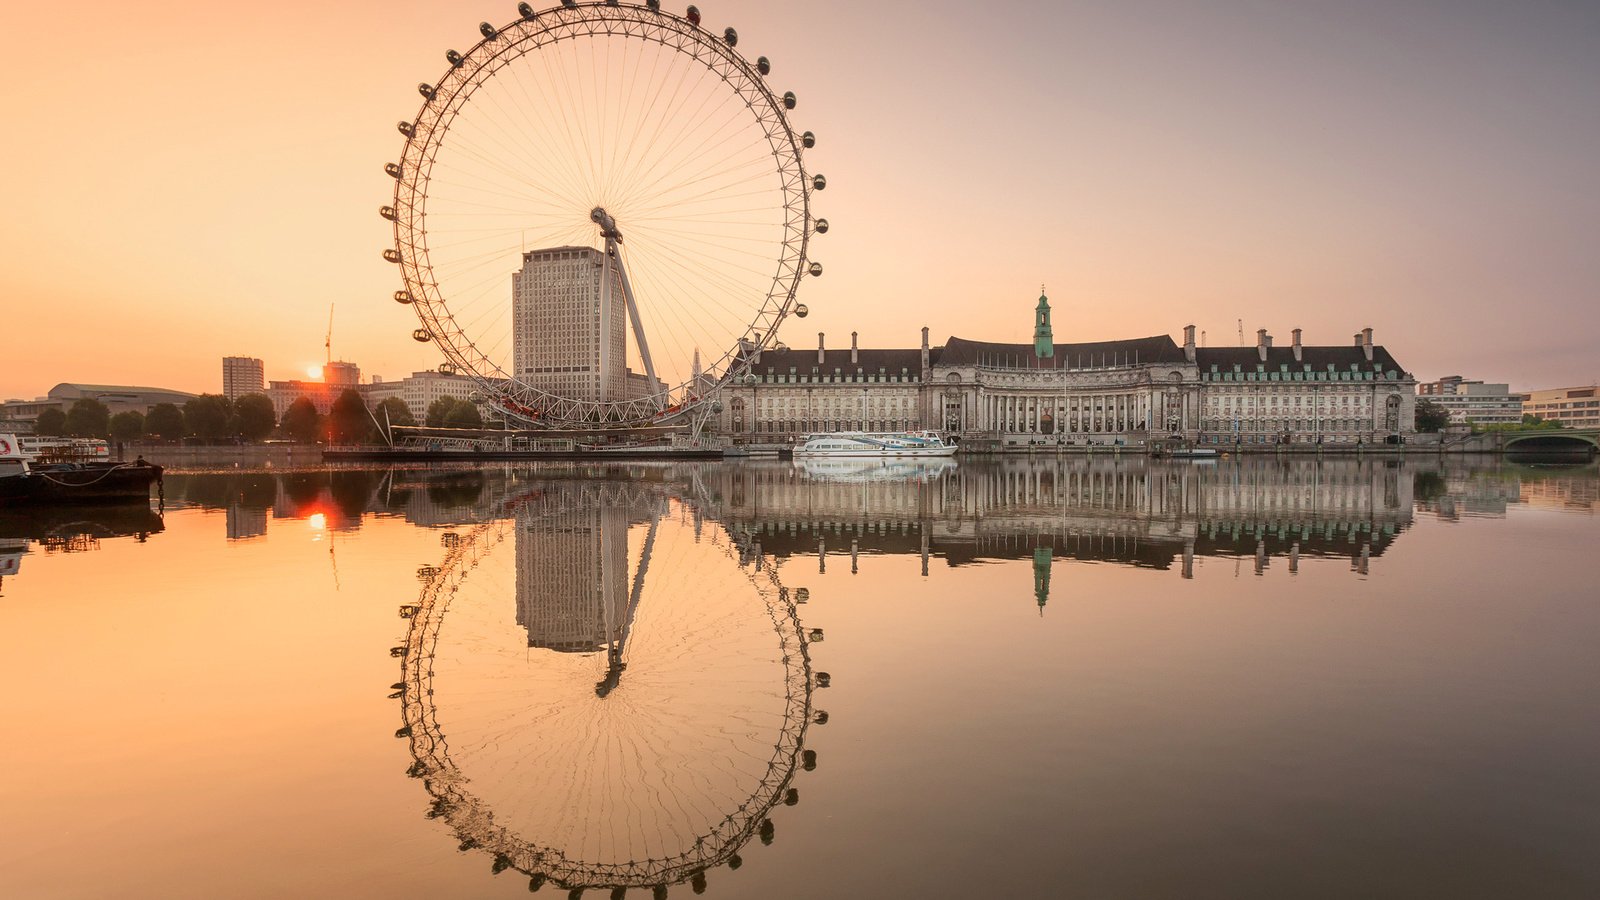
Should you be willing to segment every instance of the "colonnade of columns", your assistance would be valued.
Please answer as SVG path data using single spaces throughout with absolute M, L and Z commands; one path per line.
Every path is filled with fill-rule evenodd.
M 1151 394 L 1144 390 L 1061 394 L 1034 392 L 981 392 L 978 397 L 976 430 L 1014 434 L 1113 434 L 1150 430 L 1152 421 L 1153 405 Z

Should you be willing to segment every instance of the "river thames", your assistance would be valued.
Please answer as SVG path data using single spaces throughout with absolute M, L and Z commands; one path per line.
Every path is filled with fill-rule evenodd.
M 8 897 L 503 897 L 540 895 L 720 897 L 1573 898 L 1600 896 L 1600 652 L 1600 473 L 1595 466 L 1529 466 L 1495 460 L 1249 459 L 1189 463 L 1108 457 L 920 464 L 804 462 L 500 465 L 476 468 L 307 468 L 168 472 L 163 511 L 82 508 L 53 514 L 0 513 L 0 678 L 9 688 L 0 787 L 0 880 Z

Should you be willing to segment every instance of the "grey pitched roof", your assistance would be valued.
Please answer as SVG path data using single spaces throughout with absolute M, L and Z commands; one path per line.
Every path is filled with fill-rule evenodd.
M 1303 346 L 1301 360 L 1296 360 L 1291 346 L 1276 346 L 1268 348 L 1265 363 L 1260 358 L 1257 347 L 1197 348 L 1197 364 L 1202 372 L 1207 372 L 1213 364 L 1221 371 L 1232 371 L 1235 364 L 1245 371 L 1254 371 L 1258 364 L 1265 365 L 1268 370 L 1277 370 L 1286 364 L 1291 370 L 1304 370 L 1307 365 L 1313 370 L 1326 370 L 1330 364 L 1338 371 L 1349 371 L 1352 365 L 1363 371 L 1372 371 L 1375 364 L 1381 365 L 1382 371 L 1406 372 L 1382 345 L 1373 345 L 1373 359 L 1368 361 L 1362 348 L 1352 345 L 1346 346 Z
M 890 374 L 898 374 L 903 369 L 912 374 L 921 374 L 920 349 L 857 349 L 857 362 L 851 363 L 851 349 L 825 350 L 823 363 L 818 364 L 816 348 L 791 348 L 781 350 L 764 350 L 759 361 L 750 368 L 757 376 L 787 374 L 792 366 L 799 373 L 809 374 L 814 367 L 825 373 L 831 373 L 836 367 L 843 373 L 853 373 L 858 369 L 867 374 L 876 374 L 881 369 Z
M 1019 344 L 973 341 L 952 336 L 944 347 L 938 363 L 947 366 L 958 366 L 984 364 L 1036 368 L 1074 368 L 1141 363 L 1184 363 L 1185 359 L 1182 349 L 1168 334 L 1124 340 L 1054 344 L 1053 357 L 1037 358 L 1033 343 Z

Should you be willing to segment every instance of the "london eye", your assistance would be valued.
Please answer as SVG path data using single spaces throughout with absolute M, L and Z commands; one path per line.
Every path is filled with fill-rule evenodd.
M 773 63 L 741 55 L 735 28 L 712 29 L 693 5 L 676 15 L 658 3 L 570 2 L 541 11 L 519 3 L 518 18 L 502 26 L 481 23 L 470 47 L 446 52 L 443 75 L 417 86 L 423 102 L 413 120 L 399 122 L 403 154 L 385 168 L 395 181 L 394 201 L 380 210 L 393 223 L 394 245 L 383 256 L 398 266 L 404 285 L 393 297 L 417 312 L 414 339 L 436 345 L 445 370 L 474 378 L 480 401 L 513 426 L 582 429 L 671 424 L 706 402 L 720 380 L 741 376 L 752 354 L 776 343 L 775 333 L 787 316 L 807 314 L 795 297 L 803 279 L 823 271 L 808 255 L 810 238 L 829 229 L 826 220 L 812 217 L 811 195 L 827 182 L 805 168 L 803 154 L 816 140 L 789 123 L 798 98 L 771 85 Z
M 569 890 L 651 888 L 658 894 L 684 881 L 703 887 L 708 869 L 740 865 L 739 850 L 754 837 L 772 841 L 772 808 L 799 800 L 794 778 L 815 759 L 802 745 L 813 711 L 810 657 L 794 601 L 771 565 L 659 486 L 607 481 L 537 484 L 507 517 L 448 538 L 442 565 L 423 567 L 419 600 L 400 610 L 410 621 L 401 656 L 403 728 L 414 762 L 408 774 L 422 781 L 431 798 L 427 816 L 447 822 L 463 851 L 486 853 L 496 874 L 512 870 Z

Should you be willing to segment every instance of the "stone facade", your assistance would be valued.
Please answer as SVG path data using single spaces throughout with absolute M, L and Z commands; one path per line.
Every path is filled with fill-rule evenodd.
M 1277 348 L 1263 329 L 1254 347 L 1204 348 L 1195 345 L 1193 325 L 1186 328 L 1182 346 L 1166 335 L 1106 342 L 1051 343 L 1048 301 L 1042 296 L 1033 316 L 1034 344 L 1002 344 L 952 337 L 942 346 L 930 347 L 925 327 L 920 349 L 859 349 L 853 334 L 850 350 L 827 350 L 821 334 L 817 350 L 764 351 L 753 358 L 747 374 L 724 383 L 720 428 L 741 443 L 786 442 L 811 432 L 933 430 L 1000 446 L 1055 445 L 1134 445 L 1172 438 L 1200 446 L 1393 443 L 1414 432 L 1415 381 L 1365 329 L 1347 346 L 1306 346 L 1295 328 L 1291 345 Z

